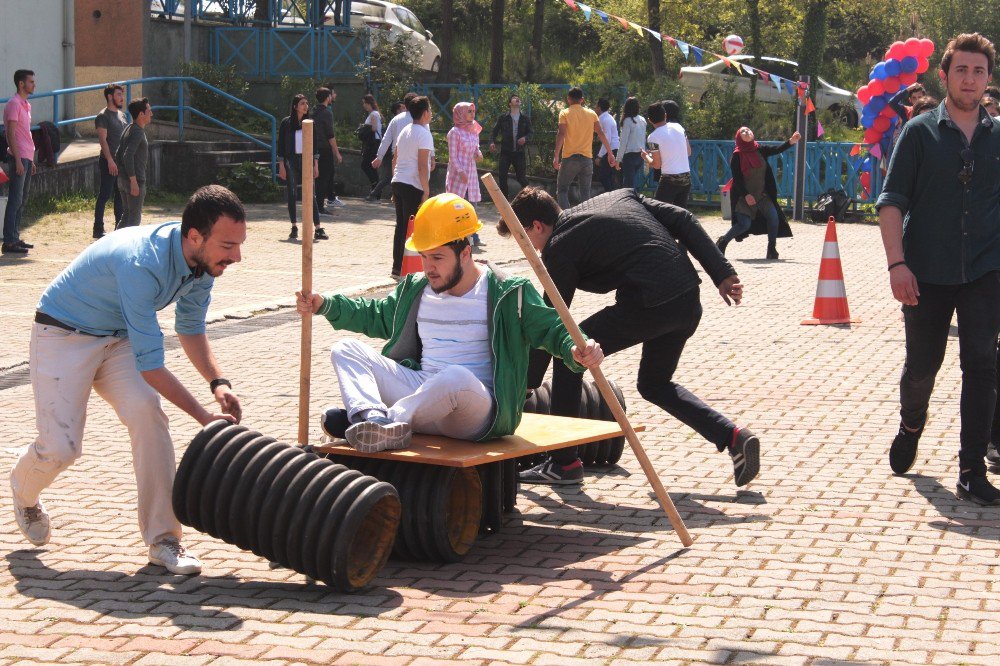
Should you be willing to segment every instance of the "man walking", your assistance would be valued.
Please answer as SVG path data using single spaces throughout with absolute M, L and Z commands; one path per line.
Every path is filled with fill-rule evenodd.
M 101 238 L 105 234 L 104 221 L 105 208 L 109 199 L 113 197 L 114 220 L 116 228 L 122 217 L 122 203 L 121 194 L 117 186 L 118 169 L 114 156 L 119 146 L 126 123 L 126 119 L 122 110 L 124 103 L 124 89 L 121 85 L 110 84 L 103 90 L 107 106 L 95 116 L 95 127 L 101 149 L 98 163 L 100 175 L 100 187 L 96 203 L 93 230 L 93 239 Z
M 513 434 L 522 416 L 530 348 L 540 347 L 568 361 L 575 373 L 599 365 L 603 357 L 600 346 L 590 340 L 582 350 L 577 349 L 555 310 L 544 305 L 539 294 L 526 278 L 498 275 L 491 267 L 473 262 L 469 237 L 482 227 L 471 204 L 454 194 L 442 194 L 426 201 L 417 214 L 407 248 L 419 252 L 425 273 L 407 275 L 391 296 L 380 300 L 351 299 L 341 295 L 297 294 L 298 312 L 324 315 L 333 327 L 389 340 L 380 354 L 358 340 L 344 339 L 334 344 L 331 355 L 346 409 L 328 408 L 321 421 L 324 431 L 332 437 L 345 437 L 352 446 L 365 453 L 407 447 L 412 431 L 478 441 Z
M 128 110 L 134 121 L 123 130 L 119 146 L 115 153 L 115 161 L 118 168 L 118 187 L 122 195 L 123 213 L 121 219 L 115 229 L 133 226 L 138 226 L 141 222 L 142 208 L 146 191 L 145 185 L 147 174 L 148 152 L 148 142 L 145 130 L 152 120 L 153 111 L 146 97 L 132 101 L 128 106 Z
M 312 117 L 315 123 L 315 142 L 319 151 L 318 168 L 318 176 L 316 180 L 316 198 L 320 213 L 330 215 L 326 205 L 345 206 L 336 195 L 334 183 L 336 164 L 341 164 L 343 160 L 336 141 L 334 119 L 331 107 L 336 98 L 336 93 L 329 88 L 321 87 L 315 93 L 317 104 L 312 113 Z
M 180 222 L 120 230 L 87 247 L 44 291 L 35 314 L 30 346 L 31 381 L 36 405 L 37 439 L 23 451 L 10 476 L 17 526 L 34 546 L 43 546 L 50 540 L 50 519 L 39 495 L 81 455 L 89 394 L 93 389 L 113 407 L 130 434 L 138 494 L 138 525 L 144 541 L 149 547 L 149 561 L 178 574 L 200 573 L 201 563 L 181 546 L 181 527 L 172 510 L 171 495 L 175 469 L 174 449 L 159 396 L 163 396 L 202 425 L 218 419 L 240 422 L 241 406 L 214 357 L 205 330 L 205 317 L 214 280 L 231 264 L 241 260 L 240 248 L 246 237 L 245 212 L 235 195 L 221 186 L 212 185 L 199 189 L 189 200 Z M 163 339 L 156 312 L 176 301 L 175 328 L 188 359 L 206 381 L 222 413 L 212 413 L 165 367 Z
M 521 98 L 517 95 L 512 95 L 509 99 L 509 111 L 498 118 L 492 131 L 490 139 L 490 150 L 496 152 L 497 148 L 496 143 L 498 136 L 500 140 L 500 150 L 498 160 L 498 184 L 505 197 L 509 199 L 508 184 L 509 169 L 514 166 L 515 176 L 522 188 L 527 186 L 526 169 L 526 144 L 532 133 L 530 118 L 521 114 Z
M 984 460 L 996 403 L 996 354 L 1000 317 L 1000 186 L 996 166 L 1000 148 L 1000 125 L 979 104 L 995 64 L 995 47 L 985 37 L 973 32 L 951 39 L 941 59 L 939 75 L 947 94 L 938 108 L 907 121 L 890 161 L 885 186 L 877 204 L 892 293 L 902 304 L 905 325 L 906 355 L 900 382 L 900 428 L 890 447 L 889 464 L 895 474 L 905 474 L 916 461 L 918 442 L 926 423 L 929 401 L 937 373 L 943 360 L 953 314 L 957 314 L 962 386 L 960 405 L 961 423 L 957 496 L 982 505 L 1000 505 L 1000 493 L 987 478 Z
M 597 106 L 600 111 L 598 118 L 602 129 L 607 138 L 612 150 L 617 155 L 620 145 L 619 129 L 616 121 L 610 113 L 610 104 L 608 99 L 603 97 L 598 100 Z M 607 160 L 603 159 L 607 153 L 606 149 L 602 146 L 597 155 L 598 177 L 605 192 L 616 189 L 616 170 L 610 166 Z
M 742 302 L 742 286 L 736 272 L 689 211 L 636 194 L 631 188 L 607 192 L 564 212 L 546 191 L 529 186 L 510 204 L 568 306 L 577 289 L 601 294 L 615 290 L 615 302 L 585 319 L 579 327 L 609 355 L 642 343 L 637 387 L 641 396 L 689 426 L 731 458 L 736 486 L 745 486 L 759 471 L 759 441 L 753 432 L 730 421 L 672 379 L 687 340 L 695 334 L 702 314 L 698 285 L 701 281 L 688 256 L 688 252 L 698 260 L 727 304 Z M 575 447 L 555 451 L 550 459 L 519 475 L 522 482 L 565 485 L 582 483 L 583 469 Z M 564 416 L 577 416 L 583 379 L 563 363 L 556 363 L 553 371 L 552 414 Z M 527 385 L 539 386 L 550 358 L 536 352 L 533 356 Z M 510 234 L 502 219 L 496 227 L 502 236 Z
M 16 93 L 6 104 L 3 117 L 8 151 L 6 157 L 9 169 L 8 201 L 4 218 L 2 243 L 0 250 L 3 254 L 26 254 L 34 246 L 21 240 L 19 233 L 21 219 L 30 191 L 31 178 L 36 172 L 34 157 L 35 148 L 31 133 L 31 106 L 27 99 L 35 91 L 34 71 L 22 69 L 14 73 Z
M 563 208 L 570 208 L 569 189 L 575 180 L 578 185 L 581 202 L 590 198 L 591 185 L 593 178 L 593 156 L 592 152 L 593 138 L 596 133 L 606 153 L 609 166 L 614 168 L 615 162 L 614 154 L 602 128 L 596 113 L 582 105 L 583 93 L 579 87 L 572 87 L 567 94 L 568 108 L 561 110 L 558 117 L 558 129 L 555 147 L 553 165 L 557 172 L 557 194 L 559 205 Z
M 403 129 L 412 123 L 413 118 L 408 109 L 411 102 L 417 97 L 417 93 L 409 92 L 403 96 L 403 109 L 391 119 L 385 128 L 375 158 L 370 165 L 378 171 L 384 160 L 391 159 L 395 152 L 399 136 Z M 374 194 L 377 199 L 378 194 Z

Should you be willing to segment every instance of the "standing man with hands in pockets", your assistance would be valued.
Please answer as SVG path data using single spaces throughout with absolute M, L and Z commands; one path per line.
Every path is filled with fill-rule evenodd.
M 526 167 L 526 145 L 532 134 L 530 117 L 521 114 L 521 98 L 517 95 L 511 95 L 508 103 L 509 111 L 498 118 L 491 133 L 490 142 L 490 150 L 496 153 L 498 137 L 500 141 L 500 150 L 498 160 L 498 184 L 505 197 L 509 198 L 508 185 L 509 167 L 514 166 L 515 176 L 522 188 L 527 186 Z
M 205 322 L 214 281 L 231 264 L 241 261 L 240 247 L 246 238 L 245 209 L 233 192 L 212 184 L 196 191 L 183 211 L 182 221 L 120 230 L 87 247 L 44 291 L 35 314 L 30 343 L 30 373 L 35 402 L 38 438 L 22 452 L 10 477 L 17 526 L 34 546 L 44 546 L 50 539 L 50 520 L 39 495 L 81 455 L 88 400 L 92 388 L 112 406 L 130 434 L 138 495 L 137 511 L 140 532 L 149 549 L 149 561 L 176 574 L 199 574 L 202 564 L 181 545 L 182 528 L 172 510 L 171 496 L 175 470 L 174 450 L 160 396 L 164 397 L 202 425 L 218 419 L 240 422 L 242 407 L 209 347 Z M 211 413 L 165 366 L 164 342 L 156 313 L 176 301 L 175 329 L 186 356 L 205 380 L 221 413 Z
M 906 122 L 891 158 L 884 188 L 877 205 L 892 294 L 902 305 L 905 325 L 906 355 L 900 382 L 900 426 L 889 450 L 889 465 L 897 476 L 908 472 L 916 460 L 918 443 L 926 422 L 930 396 L 945 353 L 953 314 L 957 313 L 962 387 L 960 402 L 961 423 L 957 496 L 981 505 L 1000 505 L 1000 491 L 988 481 L 984 460 L 996 403 L 996 347 L 1000 321 L 1000 124 L 979 105 L 997 59 L 993 44 L 978 33 L 957 35 L 948 45 L 942 57 L 939 75 L 948 95 L 936 110 L 926 112 Z

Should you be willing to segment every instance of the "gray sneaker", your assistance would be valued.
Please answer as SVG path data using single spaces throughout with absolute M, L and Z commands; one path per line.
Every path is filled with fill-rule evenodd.
M 386 450 L 395 450 L 407 448 L 411 440 L 411 427 L 409 423 L 391 421 L 387 418 L 378 416 L 352 425 L 345 431 L 345 437 L 350 445 L 360 452 L 369 453 L 374 453 Z
M 166 538 L 150 546 L 149 553 L 149 560 L 151 564 L 162 566 L 172 573 L 182 575 L 200 574 L 202 570 L 202 564 L 197 557 L 187 552 L 176 538 Z
M 336 196 L 332 199 L 327 199 L 327 205 L 335 207 L 344 207 L 348 205 Z
M 41 501 L 31 507 L 14 507 L 17 526 L 29 542 L 38 547 L 44 546 L 49 542 L 51 534 L 50 519 Z

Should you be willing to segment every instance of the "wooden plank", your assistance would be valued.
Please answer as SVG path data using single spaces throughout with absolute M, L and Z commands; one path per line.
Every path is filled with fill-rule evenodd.
M 374 453 L 362 453 L 345 444 L 313 446 L 314 451 L 356 457 L 373 458 L 456 467 L 469 467 L 606 439 L 623 435 L 622 429 L 616 422 L 525 413 L 520 425 L 514 435 L 484 442 L 474 442 L 439 436 L 417 434 L 413 436 L 411 446 L 407 449 Z M 636 431 L 644 431 L 644 426 L 635 426 Z

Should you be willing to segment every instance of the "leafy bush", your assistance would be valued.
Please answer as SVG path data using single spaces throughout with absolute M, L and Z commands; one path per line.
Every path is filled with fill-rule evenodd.
M 394 101 L 401 100 L 413 82 L 418 80 L 421 74 L 420 65 L 420 53 L 418 47 L 403 39 L 393 42 L 381 31 L 375 31 L 375 35 L 372 39 L 371 53 L 368 62 L 359 62 L 356 77 L 378 91 L 380 108 L 388 109 Z
M 210 90 L 190 84 L 187 88 L 187 104 L 200 111 L 235 128 L 251 134 L 270 134 L 270 124 L 263 118 L 255 114 Z M 225 67 L 197 61 L 188 61 L 180 64 L 181 75 L 196 78 L 241 100 L 247 97 L 250 87 L 249 82 L 240 74 L 235 66 Z
M 272 180 L 270 169 L 260 164 L 253 162 L 244 162 L 233 169 L 221 172 L 219 178 L 219 183 L 232 191 L 245 203 L 268 203 L 277 201 L 281 199 L 281 190 Z

